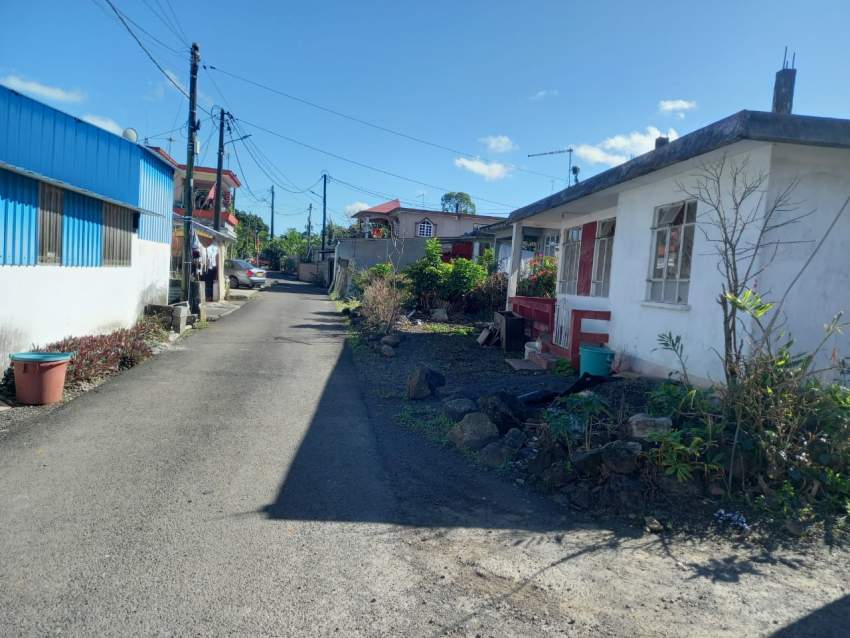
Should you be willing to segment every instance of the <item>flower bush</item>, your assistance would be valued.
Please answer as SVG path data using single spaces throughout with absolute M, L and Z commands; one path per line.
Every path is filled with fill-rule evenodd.
M 520 281 L 518 285 L 518 294 L 522 296 L 541 297 L 546 297 L 550 298 L 554 297 L 556 292 L 557 264 L 555 258 L 551 256 L 536 256 L 530 260 L 529 265 L 530 272 L 528 276 Z

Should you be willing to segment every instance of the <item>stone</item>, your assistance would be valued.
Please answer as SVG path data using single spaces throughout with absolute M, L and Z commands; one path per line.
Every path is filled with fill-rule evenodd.
M 616 473 L 621 474 L 628 474 L 634 472 L 637 468 L 637 461 L 642 449 L 639 443 L 635 442 L 616 441 L 607 444 L 601 448 L 602 459 L 607 468 Z
M 629 438 L 640 440 L 647 440 L 654 434 L 664 434 L 669 433 L 672 429 L 673 424 L 671 417 L 653 417 L 646 414 L 640 413 L 631 416 L 628 420 L 627 425 L 627 434 Z
M 401 337 L 396 334 L 389 334 L 380 339 L 382 345 L 389 346 L 393 348 L 397 347 L 401 341 Z
M 491 395 L 486 395 L 479 398 L 478 403 L 480 410 L 489 416 L 492 421 L 496 424 L 499 430 L 502 435 L 512 428 L 516 427 L 521 428 L 524 422 L 524 407 L 517 397 L 507 392 L 501 391 Z
M 484 446 L 479 453 L 479 461 L 484 465 L 496 469 L 502 467 L 516 456 L 516 450 L 505 445 L 500 441 L 495 441 Z
M 498 439 L 498 429 L 486 415 L 480 412 L 473 412 L 465 416 L 461 421 L 448 431 L 447 436 L 457 447 L 467 448 L 479 450 L 488 444 Z
M 448 322 L 449 318 L 447 312 L 445 308 L 437 308 L 432 310 L 431 309 L 430 317 L 432 321 L 441 322 Z
M 556 462 L 549 466 L 543 473 L 541 477 L 541 481 L 546 488 L 554 491 L 564 486 L 567 482 L 569 473 L 564 462 Z
M 477 411 L 477 406 L 471 399 L 460 397 L 461 398 L 445 399 L 442 404 L 444 414 L 452 421 L 458 421 L 468 414 Z
M 505 435 L 502 440 L 502 443 L 506 446 L 514 450 L 518 450 L 526 443 L 526 434 L 521 430 L 517 428 L 511 428 Z
M 172 309 L 172 321 L 171 328 L 173 332 L 180 334 L 186 330 L 189 314 L 190 314 L 188 305 L 175 305 Z
M 577 451 L 572 455 L 571 462 L 575 470 L 582 475 L 593 476 L 599 473 L 603 461 L 602 448 L 595 448 L 588 451 Z
M 661 523 L 654 517 L 650 516 L 645 516 L 644 522 L 646 531 L 653 533 L 659 533 L 663 532 L 663 527 Z
M 587 485 L 583 484 L 577 484 L 570 493 L 570 504 L 577 509 L 586 510 L 590 508 L 591 502 L 591 492 Z
M 445 385 L 445 377 L 441 374 L 424 366 L 417 366 L 409 378 L 407 385 L 407 395 L 409 399 L 418 400 L 426 398 L 432 395 L 437 388 Z
M 386 357 L 394 357 L 396 353 L 395 352 L 394 348 L 389 345 L 383 344 L 380 349 L 381 354 Z

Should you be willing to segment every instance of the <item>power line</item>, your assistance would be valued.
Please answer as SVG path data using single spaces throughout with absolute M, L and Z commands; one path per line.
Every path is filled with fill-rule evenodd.
M 189 100 L 189 94 L 171 76 L 160 64 L 142 42 L 128 24 L 121 13 L 115 6 L 111 0 L 105 0 L 121 22 L 124 27 L 142 49 L 148 57 L 164 76 Z
M 482 159 L 489 162 L 497 161 L 480 155 L 470 153 L 383 126 L 336 110 L 297 96 L 284 92 L 262 83 L 224 70 L 212 65 L 207 65 L 203 67 L 221 73 L 289 99 L 348 120 L 418 143 L 449 152 L 456 155 L 460 155 L 473 159 Z M 513 164 L 505 164 L 518 171 L 564 182 L 564 178 L 532 170 Z
M 411 178 L 352 159 L 340 155 L 300 141 L 257 124 L 248 121 L 243 118 L 236 118 L 241 122 L 256 129 L 333 158 L 398 179 L 419 185 L 447 192 L 453 190 Z M 489 203 L 497 206 L 514 209 L 519 206 L 496 201 L 481 197 L 474 197 L 480 201 Z
M 174 23 L 182 36 L 184 41 L 188 44 L 189 39 L 185 31 L 182 26 L 170 0 L 166 0 L 166 3 L 172 16 L 174 20 Z M 157 0 L 157 4 L 161 7 L 160 0 Z
M 166 26 L 176 38 L 188 46 L 188 43 L 186 38 L 182 36 L 166 18 L 163 12 L 158 11 L 146 0 L 142 0 L 144 4 L 158 20 Z M 111 4 L 112 4 L 109 0 L 105 0 Z

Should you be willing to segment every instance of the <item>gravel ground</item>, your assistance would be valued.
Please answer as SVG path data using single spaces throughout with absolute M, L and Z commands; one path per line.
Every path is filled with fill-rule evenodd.
M 499 388 L 518 393 L 535 389 L 565 387 L 572 380 L 541 372 L 514 372 L 506 365 L 501 350 L 479 347 L 472 336 L 431 333 L 426 325 L 403 328 L 403 341 L 392 358 L 384 357 L 361 341 L 355 341 L 354 356 L 369 411 L 387 455 L 401 460 L 413 454 L 420 458 L 421 468 L 407 467 L 413 476 L 398 476 L 398 488 L 416 480 L 419 486 L 403 499 L 413 509 L 421 504 L 421 493 L 435 471 L 445 471 L 446 457 L 456 457 L 467 465 L 460 471 L 452 465 L 452 481 L 458 484 L 455 493 L 435 495 L 451 522 L 429 530 L 414 528 L 392 533 L 409 548 L 406 558 L 420 575 L 423 601 L 434 594 L 454 600 L 455 612 L 447 625 L 435 620 L 434 635 L 708 636 L 850 636 L 850 551 L 818 541 L 779 546 L 719 535 L 707 526 L 691 534 L 645 532 L 643 519 L 573 513 L 496 473 L 476 466 L 441 441 L 441 433 L 417 427 L 415 415 L 436 411 L 440 399 L 411 403 L 404 398 L 406 377 L 418 362 L 445 373 L 448 385 L 440 390 L 441 397 L 457 395 L 473 397 Z M 617 401 L 621 395 L 629 411 L 642 409 L 642 394 L 652 383 L 639 381 L 625 385 L 611 384 L 605 390 L 608 400 Z M 483 484 L 505 496 L 518 493 L 526 500 L 520 510 L 499 511 L 499 498 L 480 496 Z

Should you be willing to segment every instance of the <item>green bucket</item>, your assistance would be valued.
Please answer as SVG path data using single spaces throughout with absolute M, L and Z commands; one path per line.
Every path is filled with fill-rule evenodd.
M 580 361 L 580 375 L 587 373 L 597 376 L 609 376 L 611 371 L 611 367 L 614 357 L 614 352 L 610 349 L 604 346 L 584 345 L 579 345 Z

